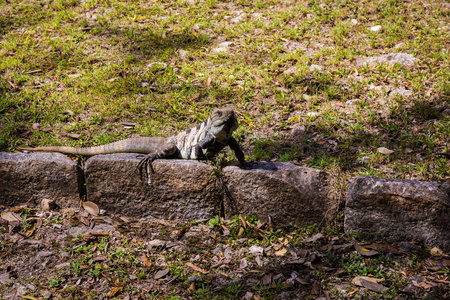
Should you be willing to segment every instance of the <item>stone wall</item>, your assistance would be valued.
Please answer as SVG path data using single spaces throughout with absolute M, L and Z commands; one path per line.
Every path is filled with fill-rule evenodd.
M 158 160 L 153 163 L 155 173 L 150 175 L 151 181 L 149 185 L 145 174 L 142 179 L 136 169 L 139 160 L 136 154 L 99 155 L 88 159 L 82 168 L 61 153 L 0 153 L 0 205 L 10 207 L 24 204 L 37 206 L 44 198 L 53 201 L 60 207 L 78 206 L 82 197 L 95 203 L 106 212 L 138 217 L 151 216 L 159 218 L 192 220 L 210 218 L 220 214 L 228 218 L 238 214 L 251 214 L 263 221 L 271 220 L 276 226 L 292 224 L 303 226 L 323 223 L 330 209 L 335 209 L 336 202 L 332 197 L 334 191 L 330 176 L 324 171 L 298 166 L 291 163 L 255 163 L 251 169 L 242 169 L 236 166 L 226 166 L 220 174 L 211 166 L 202 162 L 181 160 Z M 450 252 L 450 185 L 428 182 L 388 179 L 362 176 L 352 180 L 347 195 L 344 226 L 346 232 L 355 232 L 367 237 L 387 238 L 393 241 L 416 240 L 428 246 L 438 246 Z

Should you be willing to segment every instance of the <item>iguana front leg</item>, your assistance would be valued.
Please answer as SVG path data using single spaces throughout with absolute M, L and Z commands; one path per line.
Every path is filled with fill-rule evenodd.
M 136 168 L 139 169 L 140 176 L 142 179 L 142 168 L 145 167 L 146 172 L 148 180 L 148 185 L 152 184 L 151 183 L 150 172 L 150 168 L 152 173 L 155 173 L 152 164 L 153 161 L 160 158 L 165 158 L 169 156 L 174 156 L 178 151 L 178 149 L 174 143 L 169 143 L 171 144 L 168 144 L 163 148 L 153 153 L 148 154 L 141 159 Z
M 207 149 L 213 145 L 215 141 L 216 141 L 214 137 L 210 136 L 208 136 L 199 141 L 195 146 L 195 157 L 199 160 L 205 160 L 208 158 L 204 155 L 203 150 L 203 149 Z
M 230 137 L 226 143 L 226 144 L 221 143 L 217 141 L 214 137 L 210 136 L 199 141 L 195 147 L 195 155 L 199 160 L 208 158 L 202 153 L 205 148 L 208 155 L 209 151 L 213 155 L 218 152 L 222 149 L 228 144 L 235 154 L 242 167 L 247 168 L 245 167 L 249 167 L 253 164 L 246 161 L 245 156 L 239 145 L 237 141 L 234 137 Z
M 228 139 L 228 144 L 230 147 L 234 152 L 238 160 L 243 167 L 249 167 L 253 164 L 245 160 L 245 156 L 237 141 L 234 137 L 230 137 L 229 141 Z

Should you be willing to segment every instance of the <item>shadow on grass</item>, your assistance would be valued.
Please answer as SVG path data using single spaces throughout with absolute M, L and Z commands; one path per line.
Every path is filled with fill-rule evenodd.
M 369 175 L 377 175 L 377 169 L 386 167 L 394 169 L 393 176 L 400 176 L 410 168 L 422 173 L 425 178 L 432 180 L 442 180 L 450 175 L 450 164 L 446 158 L 449 154 L 444 142 L 450 133 L 449 125 L 450 121 L 448 116 L 443 115 L 442 111 L 449 108 L 446 101 L 430 102 L 426 99 L 414 100 L 413 105 L 407 109 L 405 104 L 390 112 L 388 119 L 379 116 L 363 124 L 336 122 L 327 122 L 325 115 L 319 116 L 313 121 L 304 121 L 302 130 L 293 129 L 290 134 L 252 140 L 250 149 L 252 159 L 269 161 L 275 158 L 279 161 L 299 161 L 316 168 L 333 170 L 337 166 L 340 171 L 361 173 Z M 378 147 L 385 147 L 395 151 L 390 155 L 384 155 L 378 152 Z

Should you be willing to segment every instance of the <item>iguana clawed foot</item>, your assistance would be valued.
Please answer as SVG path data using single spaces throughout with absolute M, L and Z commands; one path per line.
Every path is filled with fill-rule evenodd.
M 252 169 L 253 166 L 257 164 L 257 162 L 251 161 L 245 161 L 240 163 L 240 168 L 245 169 Z
M 141 178 L 142 178 L 142 171 L 145 166 L 145 169 L 148 181 L 148 185 L 152 184 L 151 183 L 150 172 L 151 169 L 151 173 L 155 174 L 152 163 L 157 157 L 156 153 L 150 153 L 142 158 L 138 164 L 136 168 L 137 169 L 139 169 L 139 173 Z

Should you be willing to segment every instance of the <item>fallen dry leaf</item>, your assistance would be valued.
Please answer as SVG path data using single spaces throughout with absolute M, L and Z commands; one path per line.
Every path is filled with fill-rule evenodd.
M 286 245 L 290 242 L 289 241 L 286 237 L 281 237 L 283 238 L 278 238 L 277 240 L 280 244 L 285 245 Z
M 299 258 L 301 259 L 290 260 L 292 261 L 287 261 L 286 264 L 299 265 L 300 265 L 306 262 L 306 258 Z
M 9 229 L 10 232 L 14 232 L 16 228 L 19 228 L 20 226 L 20 222 L 18 221 L 8 221 L 8 225 Z
M 275 256 L 279 256 L 279 257 L 283 256 L 287 253 L 287 249 L 284 247 L 283 246 L 280 250 L 276 251 L 275 250 L 275 254 L 274 252 Z
M 79 220 L 78 221 L 89 227 L 89 220 L 86 218 L 78 214 L 77 214 L 73 217 Z
M 167 269 L 158 271 L 155 275 L 155 280 L 165 277 L 170 271 L 170 270 L 168 267 Z
M 415 286 L 420 287 L 426 289 L 430 289 L 432 287 L 436 285 L 431 282 L 425 281 L 423 282 L 421 282 Z
M 189 294 L 193 293 L 191 292 L 195 290 L 195 282 L 192 282 L 188 289 Z
M 399 250 L 399 249 L 391 245 L 387 244 L 384 244 L 379 243 L 375 244 L 364 245 L 364 248 L 375 250 L 379 251 L 386 252 L 398 255 L 403 253 Z
M 242 215 L 240 215 L 240 218 L 242 223 L 245 229 L 247 226 L 246 221 Z
M 435 282 L 444 283 L 450 283 L 446 280 L 442 279 L 434 279 Z
M 23 211 L 24 210 L 29 209 L 29 208 L 22 206 L 15 206 L 17 207 L 13 207 L 9 209 L 9 211 L 19 213 Z
M 109 236 L 109 233 L 105 232 L 92 232 L 91 234 L 94 236 Z
M 99 213 L 99 207 L 94 203 L 90 201 L 85 201 L 87 202 L 83 202 L 83 207 L 86 211 L 92 215 L 97 216 Z
M 92 242 L 96 240 L 97 239 L 96 236 L 95 236 L 90 233 L 88 233 L 83 236 L 83 241 L 88 242 Z
M 1 218 L 8 221 L 22 221 L 22 218 L 18 217 L 18 215 L 12 212 L 2 212 L 1 214 Z
M 389 155 L 393 153 L 395 151 L 386 148 L 384 147 L 379 147 L 377 150 L 378 152 L 382 154 Z
M 294 279 L 302 285 L 309 285 L 309 283 L 303 279 L 299 277 L 298 277 Z
M 364 287 L 370 290 L 377 292 L 383 292 L 388 290 L 390 289 L 382 285 L 375 282 L 374 282 L 367 280 L 361 278 L 360 281 Z
M 189 262 L 187 262 L 186 265 L 190 268 L 194 270 L 203 274 L 206 274 L 210 272 L 208 271 L 207 271 Z
M 177 239 L 181 239 L 185 233 L 191 226 L 192 225 L 186 225 L 182 227 L 176 232 L 177 238 Z
M 369 281 L 374 283 L 378 283 L 383 281 L 383 279 L 374 278 L 372 277 L 362 276 L 358 276 L 354 278 L 353 277 L 352 284 L 359 286 L 363 286 L 361 280 Z
M 438 247 L 434 247 L 430 249 L 430 254 L 433 256 L 444 256 L 444 252 L 439 248 Z
M 102 262 L 107 260 L 107 257 L 105 256 L 98 256 L 92 259 L 94 263 L 95 262 Z
M 312 287 L 311 292 L 311 294 L 315 295 L 319 295 L 319 285 L 317 281 L 318 280 L 315 280 Z
M 265 274 L 262 279 L 262 284 L 268 286 L 266 285 L 270 285 L 272 280 L 273 273 L 267 273 L 269 274 Z
M 146 267 L 150 267 L 152 266 L 152 262 L 148 260 L 148 259 L 144 253 L 143 257 L 143 261 L 144 265 L 148 266 Z
M 211 268 L 216 268 L 224 264 L 229 264 L 231 261 L 231 259 L 227 259 L 220 261 L 212 265 L 211 264 Z
M 309 251 L 306 249 L 298 249 L 296 254 L 302 258 L 305 258 L 308 254 Z
M 359 245 L 354 245 L 355 248 L 360 255 L 364 256 L 368 256 L 368 257 L 372 256 L 377 255 L 380 253 L 374 250 L 370 250 Z
M 111 291 L 107 296 L 108 297 L 113 297 L 119 293 L 121 290 L 122 292 L 123 287 L 114 287 Z
M 324 237 L 322 233 L 317 233 L 319 234 L 316 234 L 313 236 L 305 239 L 304 241 L 308 243 L 313 242 L 314 242 L 323 238 Z
M 32 236 L 35 231 L 36 228 L 33 226 L 33 227 L 25 232 L 25 235 L 28 239 L 28 237 Z
M 55 209 L 56 205 L 56 204 L 55 200 L 47 199 L 42 199 L 41 204 L 41 208 L 45 211 L 50 211 Z
M 241 236 L 244 232 L 244 228 L 242 227 L 240 227 L 238 234 L 238 236 Z
M 81 135 L 79 134 L 73 133 L 69 133 L 66 135 L 73 139 L 79 139 Z

